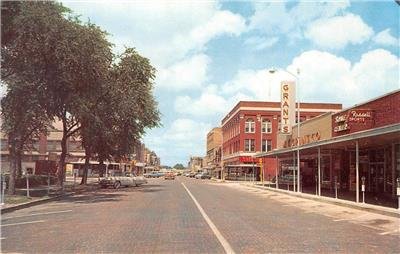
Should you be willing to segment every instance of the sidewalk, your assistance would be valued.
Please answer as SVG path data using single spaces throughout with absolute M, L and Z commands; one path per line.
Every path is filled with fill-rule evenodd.
M 254 184 L 249 182 L 245 183 L 241 181 L 239 184 L 257 189 L 261 189 L 269 191 L 276 192 L 300 198 L 312 200 L 341 206 L 353 208 L 366 211 L 377 213 L 394 217 L 400 218 L 400 209 L 386 207 L 382 206 L 363 203 L 358 203 L 342 199 L 338 199 L 330 197 L 322 196 L 317 196 L 312 194 L 304 193 L 299 193 L 282 189 L 278 189 L 270 187 L 264 186 L 259 185 L 261 184 Z
M 79 185 L 81 178 L 76 178 L 75 184 L 73 177 L 67 177 L 64 183 L 64 190 L 62 190 L 57 186 L 51 185 L 49 190 L 47 186 L 40 186 L 29 189 L 30 195 L 29 199 L 26 195 L 27 189 L 25 188 L 20 188 L 16 190 L 17 195 L 11 196 L 6 194 L 5 199 L 5 204 L 1 205 L 1 214 L 24 208 L 58 199 L 62 197 L 68 196 L 88 191 L 94 190 L 98 188 L 97 178 L 88 178 L 88 183 L 85 185 Z

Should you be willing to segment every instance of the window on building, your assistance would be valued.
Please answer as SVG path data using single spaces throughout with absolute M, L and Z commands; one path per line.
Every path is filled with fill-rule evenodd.
M 47 151 L 61 151 L 61 142 L 59 141 L 54 141 L 52 140 L 50 141 L 51 140 L 47 141 Z
M 246 120 L 245 125 L 245 132 L 248 133 L 254 133 L 255 131 L 255 123 L 253 119 L 250 118 Z
M 263 119 L 262 122 L 262 133 L 271 133 L 272 131 L 272 125 L 270 120 L 268 119 Z
M 272 142 L 271 140 L 267 140 L 263 139 L 262 142 L 262 152 L 268 152 L 272 150 Z
M 9 147 L 8 149 L 8 140 L 6 139 L 2 139 L 0 143 L 1 147 L 1 151 L 8 151 Z
M 278 125 L 278 132 L 281 132 L 281 119 L 279 116 Z
M 255 150 L 255 140 L 253 139 L 245 139 L 245 149 L 243 149 L 247 152 L 254 152 Z

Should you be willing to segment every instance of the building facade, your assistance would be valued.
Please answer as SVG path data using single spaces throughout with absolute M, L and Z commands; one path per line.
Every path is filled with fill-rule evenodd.
M 193 172 L 198 172 L 203 170 L 203 157 L 193 156 L 191 156 L 189 161 L 188 164 L 188 169 Z
M 25 172 L 27 169 L 34 174 L 36 162 L 39 161 L 49 160 L 58 162 L 60 158 L 61 152 L 62 127 L 61 122 L 55 122 L 48 130 L 48 135 L 42 134 L 31 143 L 26 145 L 21 160 L 22 171 Z M 82 147 L 80 138 L 70 137 L 67 140 L 67 152 L 66 163 L 85 159 L 85 154 L 84 150 Z M 9 172 L 10 168 L 10 163 L 8 141 L 7 136 L 3 133 L 0 134 L 1 142 L 1 170 L 5 173 Z
M 262 158 L 262 165 L 254 156 L 260 152 L 267 152 L 277 148 L 277 135 L 280 131 L 280 125 L 281 103 L 277 102 L 268 102 L 240 101 L 223 119 L 221 124 L 223 140 L 222 149 L 222 159 L 224 175 L 225 179 L 240 180 L 252 178 L 260 181 L 262 172 L 263 180 L 271 180 L 275 174 L 276 166 L 276 160 L 271 158 Z M 342 104 L 320 103 L 300 103 L 300 120 L 303 121 L 310 119 L 327 112 L 336 112 L 342 109 Z
M 295 130 L 291 136 L 282 138 L 278 149 L 271 152 L 259 154 L 255 157 L 266 159 L 277 158 L 278 162 L 276 173 L 276 187 L 311 193 L 324 196 L 341 198 L 357 202 L 364 202 L 393 207 L 397 207 L 396 192 L 398 178 L 400 182 L 400 89 L 385 95 L 344 110 L 307 121 L 300 125 L 300 138 L 298 138 Z M 297 150 L 299 150 L 300 165 L 297 165 Z M 296 184 L 299 179 L 300 186 Z
M 203 163 L 204 168 L 208 170 L 211 174 L 212 176 L 217 178 L 221 178 L 221 159 L 222 137 L 222 129 L 219 127 L 214 127 L 207 135 L 206 155 Z

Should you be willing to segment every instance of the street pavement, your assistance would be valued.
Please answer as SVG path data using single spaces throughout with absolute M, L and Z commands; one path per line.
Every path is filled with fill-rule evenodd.
M 150 179 L 148 184 L 139 187 L 118 189 L 101 189 L 65 198 L 61 200 L 16 211 L 1 215 L 1 252 L 38 253 L 222 253 L 228 252 L 245 253 L 350 253 L 400 253 L 400 245 L 399 218 L 373 214 L 368 212 L 311 201 L 251 188 L 237 184 L 219 183 L 208 180 L 199 180 L 180 177 L 174 180 Z

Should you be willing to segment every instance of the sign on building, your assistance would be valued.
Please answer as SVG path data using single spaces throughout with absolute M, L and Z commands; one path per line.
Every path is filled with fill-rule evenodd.
M 293 81 L 282 81 L 281 84 L 281 133 L 286 134 L 291 134 L 292 130 L 292 127 L 295 123 L 295 111 L 296 107 L 295 100 L 295 85 Z

